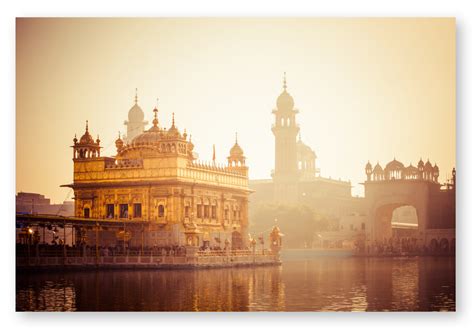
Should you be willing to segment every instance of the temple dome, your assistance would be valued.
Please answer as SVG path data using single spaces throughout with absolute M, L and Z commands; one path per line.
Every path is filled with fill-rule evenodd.
M 294 107 L 294 102 L 293 98 L 285 89 L 280 95 L 277 99 L 277 106 L 278 110 L 292 110 Z
M 379 165 L 378 161 L 374 168 L 374 173 L 383 173 L 383 170 L 380 164 Z
M 132 140 L 131 144 L 134 145 L 141 145 L 156 144 L 163 139 L 163 133 L 161 129 L 160 129 L 156 126 L 152 126 L 150 129 L 137 136 Z
M 93 144 L 95 143 L 93 138 L 89 132 L 88 129 L 88 121 L 86 121 L 86 130 L 85 132 L 80 139 L 80 143 L 83 144 Z
M 232 148 L 231 147 L 230 153 L 231 155 L 242 156 L 244 153 L 242 149 L 238 143 L 236 142 Z
M 128 114 L 128 118 L 129 122 L 140 122 L 144 121 L 144 113 L 143 111 L 137 103 L 135 103 L 129 111 Z
M 429 162 L 429 158 L 425 164 L 425 170 L 429 170 L 433 169 L 433 167 L 430 161 Z
M 89 133 L 90 132 L 86 132 L 80 139 L 80 143 L 83 144 L 92 144 L 94 143 L 94 139 L 92 137 Z
M 403 169 L 404 167 L 403 163 L 395 159 L 393 160 L 387 164 L 386 169 L 387 170 L 396 170 Z

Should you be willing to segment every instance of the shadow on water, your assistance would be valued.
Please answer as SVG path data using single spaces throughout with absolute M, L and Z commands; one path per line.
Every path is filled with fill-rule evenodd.
M 128 270 L 40 273 L 17 274 L 16 307 L 18 311 L 383 311 L 455 311 L 455 260 L 449 257 L 401 258 L 364 258 L 295 252 L 282 254 L 283 265 L 279 266 L 249 268 L 163 271 L 145 270 Z

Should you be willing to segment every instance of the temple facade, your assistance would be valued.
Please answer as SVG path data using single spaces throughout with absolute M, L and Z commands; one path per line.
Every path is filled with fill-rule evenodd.
M 74 138 L 72 148 L 74 168 L 73 183 L 66 185 L 74 190 L 75 208 L 75 217 L 103 220 L 120 221 L 124 224 L 122 232 L 101 232 L 101 240 L 109 239 L 108 244 L 113 244 L 117 238 L 132 245 L 161 246 L 177 245 L 214 246 L 222 243 L 231 244 L 233 249 L 242 249 L 246 243 L 248 220 L 248 199 L 250 192 L 248 180 L 248 168 L 245 162 L 244 152 L 236 140 L 230 151 L 226 164 L 204 163 L 198 161 L 194 152 L 194 145 L 186 131 L 182 132 L 176 126 L 173 113 L 172 125 L 168 129 L 159 125 L 158 110 L 155 106 L 152 126 L 143 132 L 140 125 L 146 123 L 135 98 L 135 104 L 129 115 L 128 128 L 134 123 L 139 134 L 134 135 L 128 130 L 127 141 L 120 137 L 115 141 L 116 153 L 110 156 L 101 155 L 101 142 L 98 136 L 94 141 L 87 122 L 85 132 L 80 139 Z M 134 231 L 129 223 L 141 223 L 140 230 Z

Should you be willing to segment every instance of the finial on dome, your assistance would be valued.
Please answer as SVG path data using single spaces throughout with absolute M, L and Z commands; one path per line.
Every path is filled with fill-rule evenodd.
M 157 106 L 158 102 L 159 99 L 157 97 L 157 103 L 154 109 L 153 110 L 154 114 L 154 118 L 152 122 L 155 128 L 156 127 L 158 126 L 158 120 L 157 116 L 158 112 Z
M 176 126 L 175 125 L 175 115 L 173 111 L 172 116 L 172 127 Z
M 137 92 L 138 94 L 137 88 L 135 88 L 135 97 L 134 100 L 136 105 L 138 102 L 138 97 Z
M 235 132 L 235 144 L 238 144 L 238 134 L 239 133 Z
M 121 138 L 121 134 L 119 130 L 118 132 L 118 138 L 120 139 Z
M 88 132 L 88 120 L 86 120 L 86 132 Z
M 285 92 L 287 88 L 286 73 L 286 72 L 284 72 L 283 85 L 284 90 Z

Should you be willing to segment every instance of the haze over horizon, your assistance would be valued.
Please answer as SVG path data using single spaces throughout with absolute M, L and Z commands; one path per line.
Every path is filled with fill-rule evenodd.
M 215 143 L 217 162 L 224 163 L 235 138 L 235 132 L 248 160 L 250 179 L 269 178 L 274 165 L 274 137 L 271 130 L 276 99 L 282 90 L 283 71 L 287 71 L 288 91 L 294 98 L 302 140 L 316 152 L 322 176 L 352 181 L 354 195 L 363 195 L 364 168 L 367 160 L 384 165 L 395 157 L 406 165 L 417 163 L 421 157 L 439 165 L 441 183 L 455 165 L 456 135 L 456 50 L 455 19 L 446 18 L 362 19 L 318 19 L 314 18 L 248 19 L 225 18 L 207 19 L 188 18 L 184 19 L 47 19 L 17 18 L 16 135 L 16 191 L 42 193 L 58 204 L 68 195 L 69 189 L 58 186 L 72 182 L 72 139 L 84 133 L 86 119 L 92 136 L 100 135 L 103 155 L 114 156 L 118 131 L 126 133 L 125 121 L 138 87 L 138 102 L 145 114 L 145 120 L 151 122 L 157 97 L 160 124 L 169 128 L 173 111 L 179 130 L 187 129 L 201 160 L 210 161 Z

